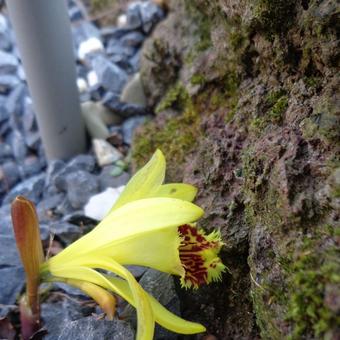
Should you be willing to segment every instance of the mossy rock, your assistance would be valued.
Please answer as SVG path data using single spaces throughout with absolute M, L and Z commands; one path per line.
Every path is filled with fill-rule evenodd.
M 193 150 L 199 139 L 199 131 L 200 117 L 183 85 L 178 84 L 170 90 L 158 107 L 159 115 L 158 120 L 150 121 L 144 125 L 140 132 L 136 134 L 132 151 L 132 155 L 134 163 L 137 168 L 143 165 L 147 161 L 157 148 L 161 149 L 168 161 L 167 172 L 168 178 L 174 180 L 181 180 L 183 175 L 181 167 L 186 160 L 188 154 Z M 168 113 L 163 111 L 170 107 L 176 103 L 178 109 L 183 113 Z

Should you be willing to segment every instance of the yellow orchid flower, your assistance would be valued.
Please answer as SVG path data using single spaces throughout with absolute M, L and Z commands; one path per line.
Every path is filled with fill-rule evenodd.
M 120 295 L 136 308 L 138 321 L 137 332 L 137 339 L 150 340 L 153 336 L 155 322 L 168 329 L 178 333 L 189 334 L 205 332 L 204 326 L 184 320 L 168 311 L 141 287 L 124 265 L 142 265 L 181 277 L 182 286 L 196 288 L 201 284 L 219 280 L 225 267 L 217 255 L 222 245 L 219 233 L 215 232 L 207 236 L 195 227 L 195 223 L 203 214 L 203 210 L 191 202 L 196 194 L 196 188 L 187 184 L 176 183 L 163 185 L 165 173 L 165 160 L 163 155 L 158 149 L 151 160 L 132 178 L 107 216 L 93 230 L 41 265 L 40 270 L 42 279 L 46 281 L 62 281 L 82 289 L 96 300 L 109 316 L 113 315 L 114 303 L 107 295 L 107 290 Z M 116 274 L 119 278 L 107 276 L 95 270 L 104 269 Z

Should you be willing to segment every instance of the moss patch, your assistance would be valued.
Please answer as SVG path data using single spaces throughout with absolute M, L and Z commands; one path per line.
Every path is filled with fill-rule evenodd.
M 283 116 L 288 106 L 288 97 L 285 90 L 281 89 L 279 90 L 270 92 L 265 98 L 263 109 L 264 113 L 261 117 L 256 117 L 250 121 L 250 130 L 257 135 L 261 135 L 269 124 L 281 124 L 283 120 Z
M 137 134 L 133 145 L 132 156 L 137 167 L 143 166 L 157 148 L 161 149 L 168 160 L 167 173 L 170 180 L 181 180 L 183 175 L 181 165 L 185 162 L 187 154 L 194 149 L 199 140 L 199 129 L 200 117 L 196 111 L 190 97 L 182 85 L 177 85 L 177 89 L 181 88 L 181 92 L 178 92 L 176 104 L 181 106 L 183 113 L 178 115 L 164 117 L 165 121 L 158 125 L 157 120 L 151 121 L 145 124 L 140 134 Z M 180 93 L 180 100 L 177 99 Z
M 296 0 L 258 0 L 255 7 L 255 16 L 259 25 L 257 25 L 259 29 L 263 31 L 268 38 L 272 39 L 275 34 L 286 32 L 291 26 L 293 22 L 296 12 Z
M 334 308 L 339 308 L 334 300 L 340 291 L 340 249 L 334 245 L 322 246 L 322 240 L 325 237 L 318 234 L 312 238 L 308 237 L 303 238 L 302 246 L 288 271 L 289 275 L 289 283 L 287 320 L 293 324 L 293 331 L 289 339 L 301 339 L 301 335 L 312 338 L 319 338 L 325 335 L 325 333 L 334 330 L 340 323 L 340 318 L 337 312 Z M 325 229 L 332 230 L 333 238 L 336 231 L 330 226 L 326 226 Z
M 196 74 L 191 77 L 191 83 L 194 85 L 204 85 L 206 81 L 205 77 L 201 74 Z
M 156 113 L 159 113 L 165 110 L 170 108 L 174 105 L 176 104 L 181 106 L 185 106 L 186 100 L 187 102 L 188 97 L 187 93 L 183 85 L 179 82 L 177 82 L 174 86 L 169 89 L 163 98 L 157 106 L 155 110 Z

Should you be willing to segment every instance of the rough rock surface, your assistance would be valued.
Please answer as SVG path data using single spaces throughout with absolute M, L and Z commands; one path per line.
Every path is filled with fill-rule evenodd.
M 337 338 L 340 334 L 339 328 L 339 225 L 339 112 L 336 105 L 339 79 L 335 71 L 339 55 L 336 16 L 336 1 L 244 0 L 185 1 L 171 0 L 169 16 L 158 26 L 144 46 L 141 61 L 141 75 L 149 103 L 157 112 L 156 118 L 143 126 L 136 135 L 133 147 L 133 157 L 136 168 L 145 162 L 157 146 L 163 150 L 168 160 L 168 180 L 185 180 L 199 187 L 197 203 L 207 211 L 200 225 L 208 230 L 220 228 L 225 244 L 222 256 L 230 271 L 224 275 L 223 282 L 202 288 L 196 292 L 182 292 L 182 316 L 202 322 L 218 339 L 255 339 L 260 336 L 265 339 Z

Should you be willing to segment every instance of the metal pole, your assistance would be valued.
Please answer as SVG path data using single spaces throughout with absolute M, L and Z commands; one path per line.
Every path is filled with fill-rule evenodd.
M 8 0 L 7 5 L 13 26 L 26 75 L 29 88 L 37 115 L 37 120 L 45 151 L 48 159 L 66 159 L 85 151 L 86 146 L 85 139 L 85 128 L 81 117 L 78 90 L 76 84 L 76 78 L 75 59 L 73 53 L 70 25 L 65 0 Z

